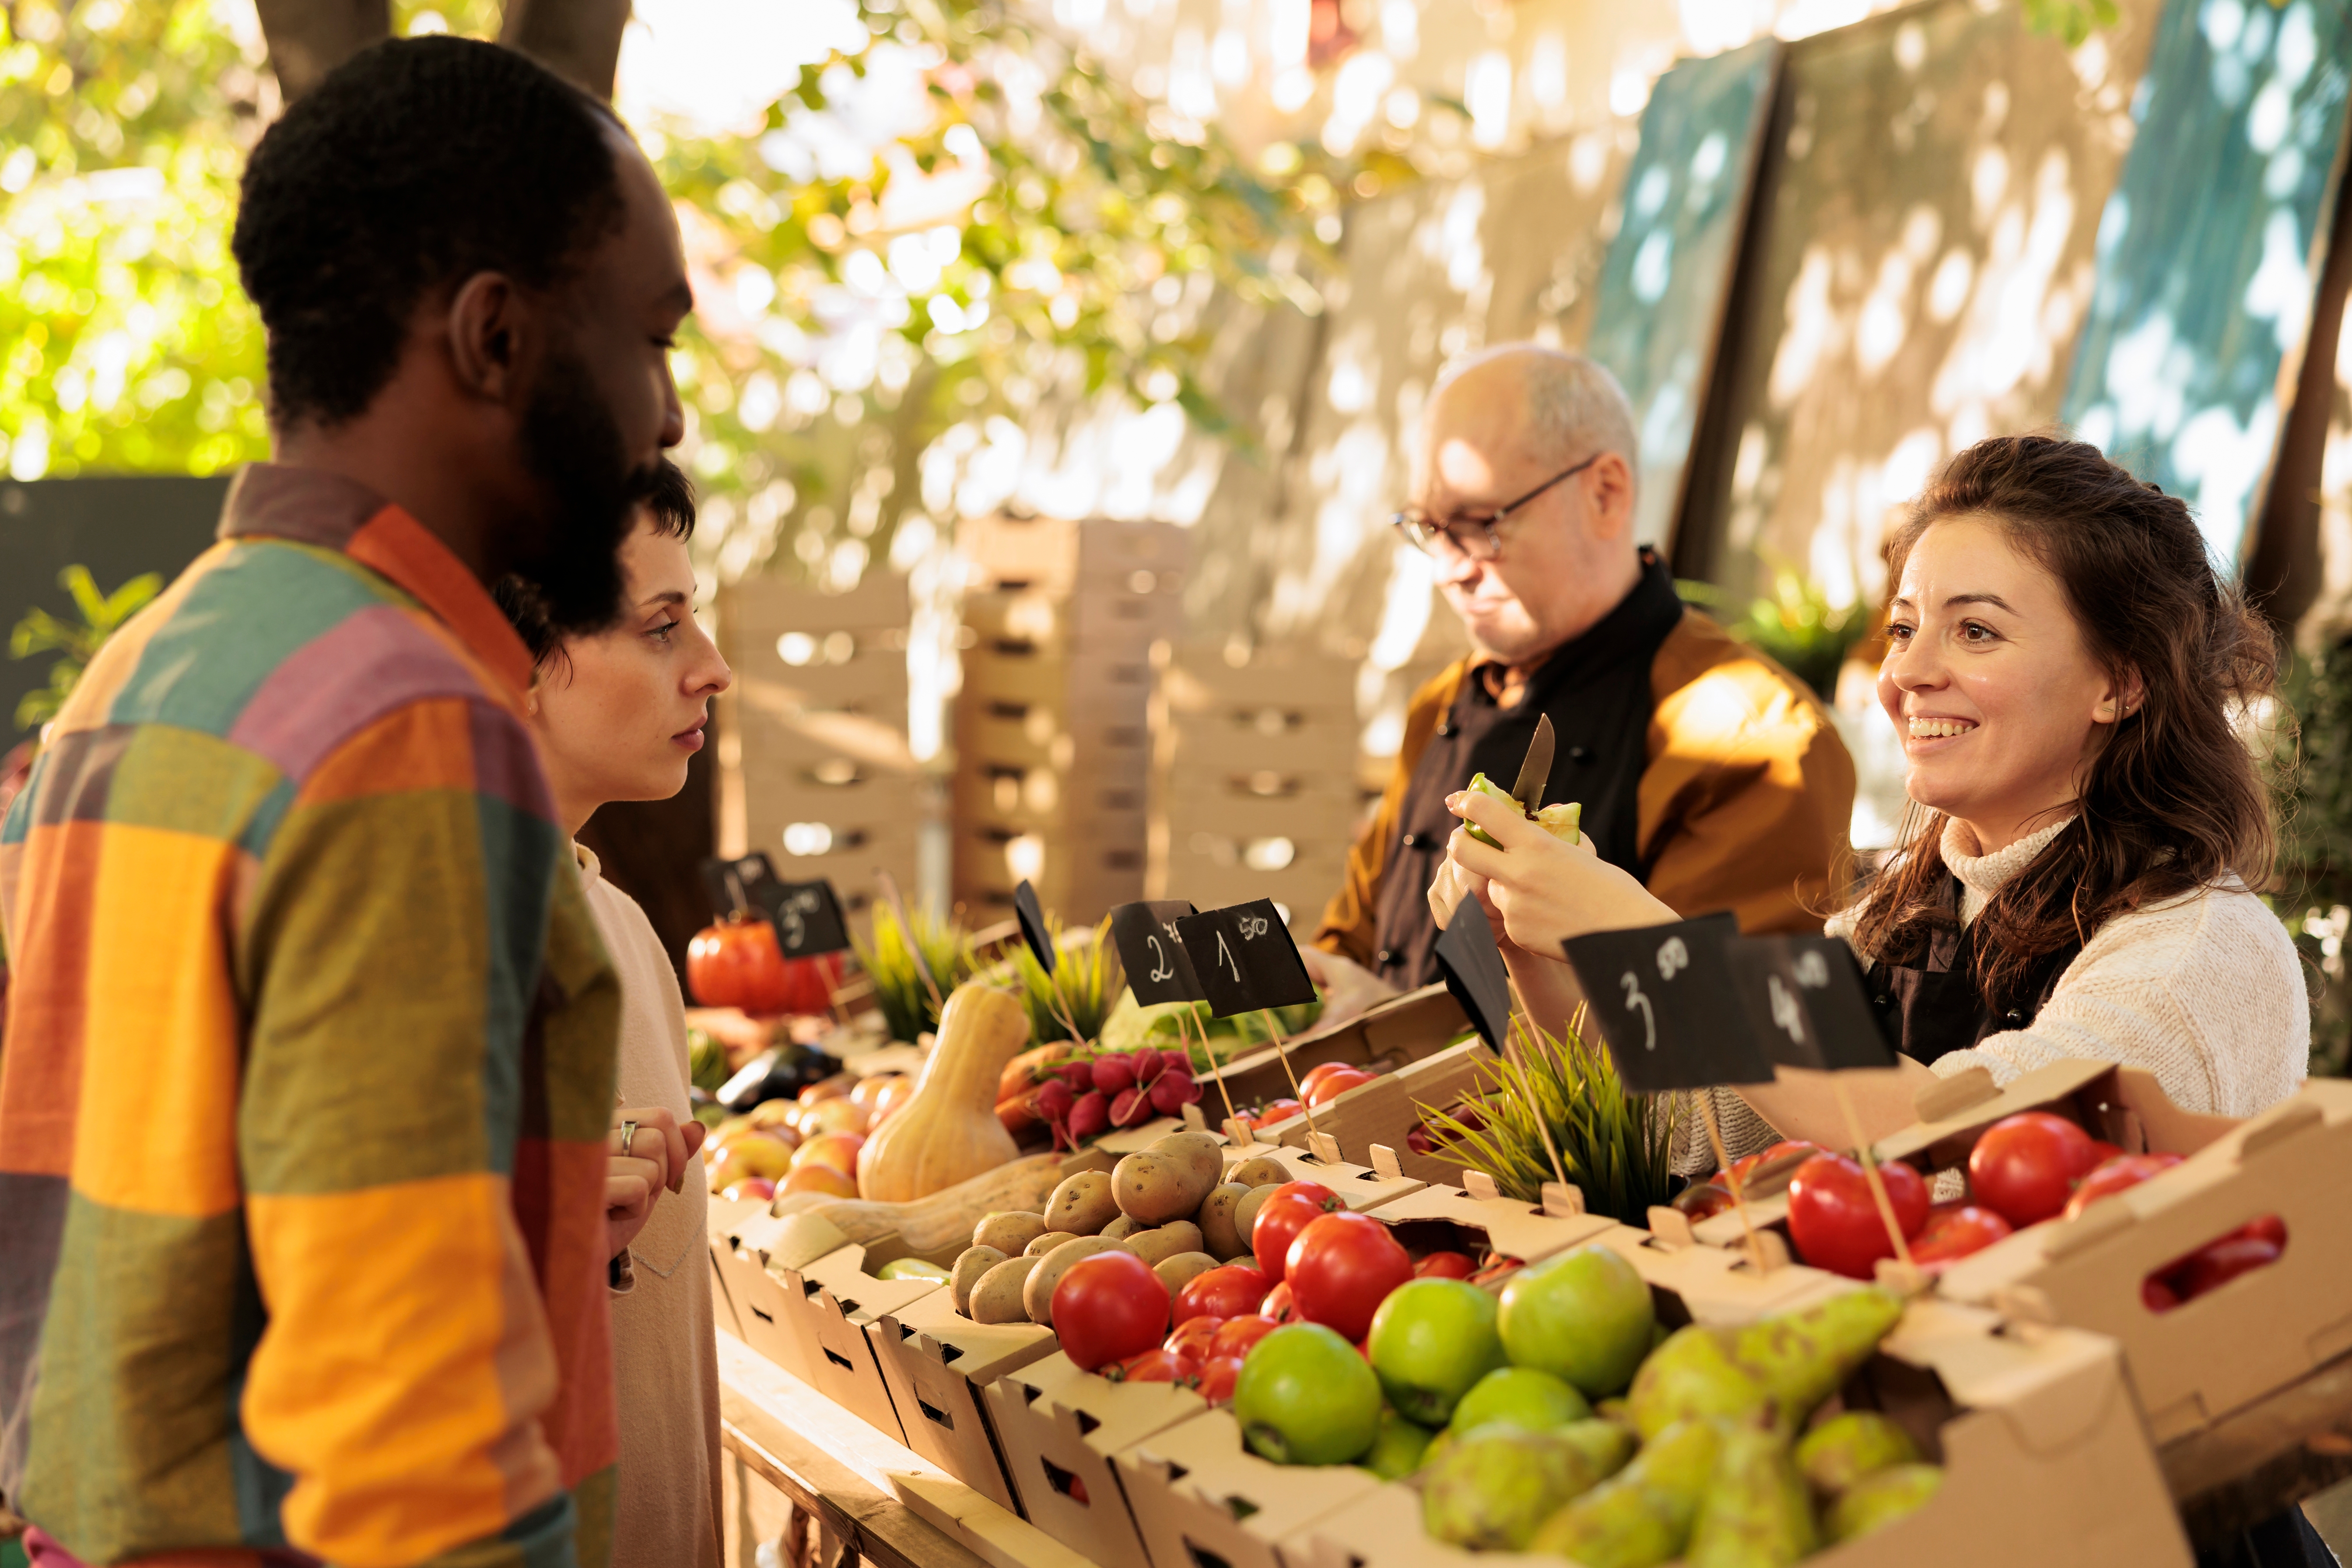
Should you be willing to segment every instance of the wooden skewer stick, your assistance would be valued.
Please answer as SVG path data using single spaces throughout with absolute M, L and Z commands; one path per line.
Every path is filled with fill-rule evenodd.
M 1209 1060 L 1213 1076 L 1218 1083 L 1227 1113 L 1228 1123 L 1239 1120 L 1228 1087 L 1222 1075 L 1222 1067 L 1219 1063 L 1208 1031 L 1203 1024 L 1201 1032 L 1201 1042 L 1203 1053 Z M 1191 1042 L 1185 1021 L 1192 1013 L 1192 1003 L 1181 1003 L 1181 1010 L 1175 1015 L 1180 1040 L 1190 1053 Z
M 1846 1122 L 1873 1198 L 1892 1241 L 1897 1260 L 1907 1272 L 1916 1267 L 1875 1163 L 1869 1141 L 1864 1137 L 1858 1116 L 1842 1077 L 1832 1072 L 1831 1079 L 1833 1091 Z
M 1563 1186 L 1570 1185 L 1548 1119 L 1534 1093 L 1526 1049 L 1518 1045 L 1517 1035 L 1522 1026 L 1528 1029 L 1531 1044 L 1535 1031 L 1515 979 L 1508 982 L 1515 1011 L 1507 1025 L 1505 1040 L 1507 1058 L 1517 1068 L 1524 1099 L 1536 1124 L 1557 1181 Z
M 1299 1086 L 1299 1081 L 1287 1055 L 1286 1039 L 1272 1009 L 1261 1009 L 1269 1035 L 1308 1125 L 1310 1137 L 1316 1139 L 1322 1137 L 1312 1110 Z
M 1732 1172 L 1732 1164 L 1721 1135 L 1710 1089 L 1699 1089 L 1694 1094 L 1709 1142 L 1742 1222 L 1747 1248 L 1752 1264 L 1760 1277 L 1769 1268 L 1738 1178 Z

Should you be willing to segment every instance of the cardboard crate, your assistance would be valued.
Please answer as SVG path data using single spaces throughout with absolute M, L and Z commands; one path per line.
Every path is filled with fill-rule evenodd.
M 1341 1023 L 1318 1026 L 1289 1038 L 1281 1050 L 1268 1045 L 1225 1062 L 1204 1080 L 1204 1104 L 1222 1106 L 1213 1079 L 1222 1079 L 1237 1105 L 1254 1105 L 1292 1096 L 1292 1078 L 1330 1061 L 1360 1068 L 1382 1063 L 1392 1070 L 1447 1050 L 1469 1026 L 1465 1014 L 1443 984 L 1425 987 L 1391 999 Z
M 938 1280 L 919 1279 L 880 1279 L 872 1270 L 912 1253 L 894 1237 L 870 1244 L 851 1244 L 803 1266 L 782 1269 L 780 1280 L 788 1331 L 797 1342 L 802 1369 L 794 1375 L 898 1443 L 907 1442 L 907 1433 L 865 1330 L 872 1323 L 943 1289 Z
M 2352 1350 L 2352 1239 L 2341 1215 L 2340 1189 L 2352 1165 L 2352 1082 L 2314 1079 L 2294 1099 L 2235 1127 L 2152 1180 L 2093 1205 L 2076 1218 L 2035 1225 L 1948 1267 L 1938 1284 L 1954 1300 L 1990 1305 L 2018 1320 L 2092 1330 L 2116 1339 L 2148 1426 L 2159 1445 L 2195 1432 L 2302 1379 Z M 2283 1220 L 2288 1239 L 2280 1259 L 2159 1314 L 2143 1305 L 2140 1282 L 2150 1273 L 2265 1215 Z
M 996 1436 L 989 1424 L 982 1390 L 998 1379 L 1054 1353 L 1058 1343 L 1051 1329 L 1034 1324 L 982 1325 L 955 1311 L 950 1293 L 942 1289 L 916 1300 L 899 1311 L 883 1314 L 866 1332 L 900 1418 L 908 1446 L 1006 1510 L 1019 1509 Z
M 1103 1568 L 1149 1568 L 1149 1562 L 1111 1457 L 1158 1432 L 1199 1415 L 1208 1407 L 1193 1391 L 1164 1383 L 1113 1383 L 1079 1369 L 1058 1352 L 995 1380 L 985 1391 L 986 1408 L 1024 1514 L 1034 1526 Z
M 1327 1160 L 1309 1149 L 1259 1142 L 1228 1146 L 1223 1156 L 1227 1171 L 1252 1158 L 1269 1158 L 1286 1166 L 1291 1173 L 1290 1180 L 1311 1181 L 1327 1186 L 1354 1212 L 1381 1210 L 1396 1201 L 1421 1191 L 1425 1184 L 1416 1179 L 1339 1160 Z
M 1278 1543 L 1328 1516 L 1350 1508 L 1383 1488 L 1379 1479 L 1355 1466 L 1297 1467 L 1274 1464 L 1245 1449 L 1234 1417 L 1225 1409 L 1213 1409 L 1142 1439 L 1113 1456 L 1150 1568 L 1285 1568 L 1287 1561 Z
M 1304 1113 L 1257 1130 L 1259 1139 L 1304 1147 L 1311 1132 L 1319 1132 L 1333 1140 L 1342 1158 L 1362 1164 L 1390 1169 L 1433 1183 L 1459 1184 L 1464 1166 L 1412 1151 L 1407 1138 L 1423 1119 L 1424 1107 L 1449 1109 L 1479 1088 L 1493 1084 L 1494 1053 L 1475 1036 L 1428 1057 L 1409 1061 L 1315 1108 L 1312 1121 Z
M 2136 1568 L 2187 1568 L 2193 1559 L 2125 1387 L 2114 1344 L 2097 1336 L 2061 1330 L 2023 1340 L 2002 1332 L 1994 1316 L 1930 1302 L 1915 1304 L 1855 1385 L 1913 1431 L 1946 1468 L 1938 1494 L 1919 1510 L 1863 1539 L 1806 1557 L 1807 1568 L 1981 1568 L 1988 1563 L 2053 1568 L 2074 1563 L 2132 1564 Z M 1527 1553 L 1467 1552 L 1431 1539 L 1423 1529 L 1420 1493 L 1409 1485 L 1390 1483 L 1326 1513 L 1279 1546 L 1284 1568 L 1559 1568 L 1560 1558 Z
M 1453 1250 L 1517 1258 L 1531 1264 L 1622 1228 L 1612 1219 L 1581 1212 L 1580 1201 L 1546 1208 L 1492 1194 L 1490 1183 L 1480 1196 L 1460 1187 L 1432 1184 L 1381 1205 L 1375 1217 L 1397 1229 L 1399 1241 L 1417 1258 L 1435 1251 Z

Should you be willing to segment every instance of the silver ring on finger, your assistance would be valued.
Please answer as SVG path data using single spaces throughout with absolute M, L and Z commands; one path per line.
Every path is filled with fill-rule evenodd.
M 627 1120 L 623 1122 L 621 1130 L 622 1142 L 620 1152 L 623 1157 L 629 1157 L 632 1142 L 639 1124 L 635 1120 Z

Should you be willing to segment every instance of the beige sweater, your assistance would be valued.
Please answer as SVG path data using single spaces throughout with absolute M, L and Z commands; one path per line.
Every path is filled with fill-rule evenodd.
M 1990 1035 L 1974 1048 L 1948 1053 L 1931 1064 L 1932 1072 L 1947 1077 L 1981 1065 L 2003 1084 L 2029 1070 L 2066 1058 L 2109 1060 L 2150 1070 L 2168 1097 L 2185 1110 L 2243 1118 L 2294 1095 L 2308 1072 L 2309 1016 L 2301 963 L 2284 926 L 2233 876 L 2227 883 L 2110 919 L 2066 968 L 2030 1027 Z M 1961 886 L 1964 926 L 2066 826 L 2063 821 L 1990 856 L 1970 855 L 1974 837 L 1955 822 L 1948 826 L 1939 850 Z M 1778 1135 L 1732 1090 L 1711 1091 L 1728 1152 L 1735 1157 L 1767 1147 Z M 1712 1154 L 1696 1126 L 1677 1128 L 1672 1167 L 1695 1175 L 1716 1168 Z M 1845 910 L 1829 920 L 1827 933 L 1852 941 L 1856 911 Z
M 707 1193 L 698 1161 L 678 1194 L 660 1194 L 651 1218 L 629 1248 L 635 1284 L 611 1299 L 621 1440 L 612 1568 L 719 1568 L 721 1520 L 718 1379 L 705 1215 Z M 619 1083 L 625 1106 L 668 1108 L 683 1123 L 690 1119 L 688 1055 L 681 994 L 668 958 L 640 907 L 602 878 L 593 853 L 575 845 L 591 909 L 622 984 Z
M 2284 926 L 2233 876 L 2224 884 L 2114 917 L 2099 929 L 2065 970 L 2030 1027 L 1989 1036 L 1973 1049 L 1948 1053 L 1931 1067 L 1945 1077 L 1981 1065 L 2000 1083 L 2062 1058 L 2105 1059 L 2146 1068 L 2175 1103 L 2189 1110 L 2243 1118 L 2294 1095 L 2308 1072 L 2309 1012 L 2301 964 Z M 1990 856 L 1970 855 L 1974 837 L 1957 823 L 1948 825 L 1940 847 L 1943 860 L 1961 883 L 1964 926 L 2066 826 L 2063 821 Z M 1830 933 L 1852 938 L 1851 911 L 1831 921 Z

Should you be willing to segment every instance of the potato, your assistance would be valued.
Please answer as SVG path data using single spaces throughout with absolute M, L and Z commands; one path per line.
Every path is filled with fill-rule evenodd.
M 1082 1259 L 1108 1251 L 1126 1249 L 1123 1244 L 1098 1237 L 1071 1237 L 1045 1256 L 1023 1286 L 1023 1303 L 1028 1321 L 1051 1326 L 1051 1305 L 1053 1291 L 1069 1268 Z
M 1235 1258 L 1245 1250 L 1234 1222 L 1235 1209 L 1253 1189 L 1242 1184 L 1229 1183 L 1214 1188 L 1203 1201 L 1194 1219 L 1202 1235 L 1205 1249 L 1212 1255 L 1221 1258 Z
M 955 1310 L 967 1317 L 971 1315 L 971 1301 L 974 1288 L 984 1274 L 994 1266 L 1006 1260 L 1006 1254 L 993 1247 L 973 1246 L 959 1257 L 950 1273 L 950 1287 Z
M 1047 1202 L 1045 1213 L 1045 1228 L 1086 1237 L 1098 1233 L 1119 1214 L 1108 1172 L 1090 1171 L 1070 1176 L 1056 1186 Z
M 1262 1186 L 1277 1185 L 1293 1179 L 1288 1169 L 1278 1161 L 1269 1157 L 1258 1156 L 1240 1163 L 1223 1177 L 1224 1182 L 1254 1188 Z
M 1104 1226 L 1098 1234 L 1108 1239 L 1122 1240 L 1150 1227 L 1125 1214 L 1121 1214 Z
M 1170 1134 L 1145 1147 L 1144 1152 L 1181 1158 L 1189 1161 L 1198 1174 L 1206 1178 L 1206 1186 L 1213 1186 L 1221 1181 L 1224 1144 L 1216 1135 L 1204 1131 L 1188 1131 Z
M 1256 1215 L 1265 1199 L 1279 1188 L 1273 1185 L 1251 1187 L 1236 1205 L 1234 1214 L 1234 1229 L 1245 1250 L 1253 1246 L 1253 1230 Z
M 1044 1261 L 1039 1258 L 1024 1256 L 1005 1259 L 982 1275 L 971 1293 L 970 1316 L 977 1322 L 984 1324 L 1019 1323 L 1027 1320 L 1022 1299 L 1024 1281 Z
M 1192 1215 L 1217 1183 L 1222 1169 L 1216 1144 L 1205 1134 L 1178 1134 L 1160 1140 L 1141 1152 L 1121 1158 L 1111 1173 L 1113 1191 L 1118 1210 L 1145 1225 L 1154 1226 Z
M 1019 1256 L 1036 1237 L 1054 1227 L 1046 1224 L 1043 1216 L 1033 1213 L 1015 1211 L 999 1211 L 985 1215 L 974 1227 L 972 1246 L 993 1247 L 1009 1257 Z
M 1176 1220 L 1163 1226 L 1140 1231 L 1120 1244 L 1153 1266 L 1168 1258 L 1181 1253 L 1203 1250 L 1202 1236 L 1198 1226 L 1187 1220 Z
M 1219 1266 L 1218 1260 L 1204 1252 L 1187 1252 L 1168 1257 L 1154 1266 L 1154 1272 L 1174 1295 L 1193 1279 Z
M 1024 1250 L 1024 1256 L 1044 1257 L 1066 1241 L 1076 1238 L 1076 1233 L 1060 1231 L 1048 1231 L 1039 1235 L 1029 1243 Z

